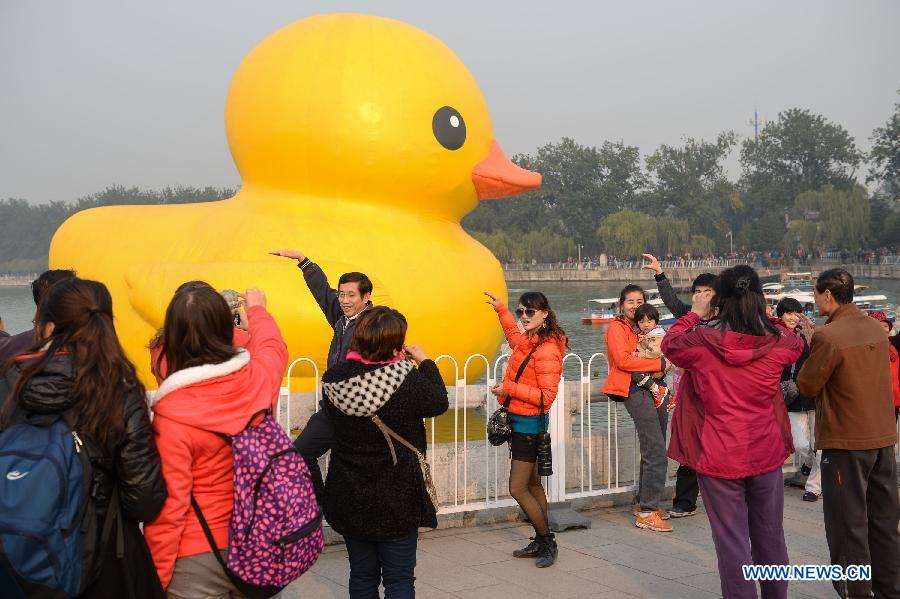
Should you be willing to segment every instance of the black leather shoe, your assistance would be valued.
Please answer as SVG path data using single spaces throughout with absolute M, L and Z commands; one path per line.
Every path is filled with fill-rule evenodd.
M 535 537 L 530 537 L 531 541 L 529 544 L 522 549 L 518 549 L 513 552 L 513 556 L 517 558 L 533 558 L 538 557 L 540 550 L 540 541 Z
M 815 502 L 819 500 L 820 495 L 812 492 L 805 492 L 802 497 L 802 500 L 808 502 Z
M 546 535 L 539 535 L 536 540 L 540 543 L 538 559 L 536 561 L 535 565 L 540 568 L 548 567 L 554 564 L 558 554 L 558 548 L 553 532 Z

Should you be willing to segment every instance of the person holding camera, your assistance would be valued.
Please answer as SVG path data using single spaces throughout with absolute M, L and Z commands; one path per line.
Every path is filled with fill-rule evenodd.
M 512 350 L 503 382 L 490 389 L 500 404 L 506 407 L 510 415 L 512 424 L 510 477 L 509 482 L 510 493 L 534 527 L 535 535 L 525 548 L 512 552 L 516 558 L 537 558 L 536 567 L 549 567 L 555 562 L 558 551 L 556 539 L 549 529 L 546 495 L 540 477 L 551 473 L 550 439 L 548 429 L 550 407 L 556 398 L 567 341 L 566 336 L 544 294 L 539 292 L 526 292 L 520 298 L 516 313 L 525 331 L 520 331 L 511 313 L 498 297 L 486 292 L 490 304 L 497 313 L 506 338 Z
M 196 281 L 181 285 L 167 307 L 161 341 L 161 356 L 157 372 L 165 375 L 153 400 L 153 428 L 161 460 L 167 496 L 158 518 L 146 524 L 144 533 L 160 578 L 170 597 L 238 597 L 238 592 L 211 551 L 205 532 L 212 536 L 220 552 L 228 549 L 230 521 L 234 502 L 234 467 L 229 435 L 236 435 L 246 427 L 249 419 L 261 410 L 274 410 L 289 352 L 276 322 L 266 309 L 266 296 L 260 289 L 250 288 L 243 295 L 250 335 L 245 349 L 234 344 L 234 318 L 225 298 L 207 283 Z M 211 530 L 205 531 L 192 507 L 192 501 L 200 506 Z
M 437 366 L 419 345 L 406 344 L 407 320 L 401 313 L 388 307 L 380 306 L 365 311 L 356 325 L 346 360 L 328 369 L 323 376 L 324 411 L 333 428 L 332 454 L 324 496 L 324 514 L 334 530 L 344 536 L 350 566 L 349 595 L 351 599 L 369 599 L 378 596 L 379 583 L 383 583 L 386 597 L 414 597 L 416 553 L 419 527 L 437 528 L 436 507 L 428 491 L 428 482 L 418 457 L 426 458 L 426 435 L 423 419 L 442 415 L 449 407 L 447 391 Z
M 783 370 L 801 357 L 803 346 L 799 336 L 766 315 L 766 301 L 757 271 L 741 264 L 723 271 L 716 280 L 714 292 L 720 307 L 716 326 L 698 326 L 709 312 L 713 294 L 699 291 L 693 295 L 692 311 L 678 320 L 670 329 L 662 344 L 663 353 L 677 366 L 688 370 L 692 382 L 679 392 L 679 403 L 672 420 L 668 456 L 697 472 L 717 556 L 722 594 L 724 598 L 757 597 L 756 582 L 744 578 L 742 565 L 784 565 L 789 563 L 783 524 L 784 496 L 782 466 L 793 450 L 788 416 L 780 387 Z M 759 583 L 763 597 L 786 598 L 787 580 L 764 580 Z

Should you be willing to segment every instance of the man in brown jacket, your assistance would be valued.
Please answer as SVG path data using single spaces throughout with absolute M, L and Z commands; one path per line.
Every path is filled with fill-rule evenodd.
M 872 564 L 872 581 L 837 581 L 833 583 L 841 597 L 877 597 L 900 597 L 900 534 L 897 527 L 898 507 L 897 473 L 894 452 L 897 436 L 893 416 L 893 398 L 890 374 L 888 341 L 880 324 L 858 309 L 853 302 L 854 280 L 845 269 L 832 269 L 822 273 L 815 284 L 814 297 L 820 313 L 829 318 L 813 335 L 810 354 L 796 381 L 801 395 L 816 397 L 816 448 L 822 451 L 821 461 L 823 504 L 827 540 L 832 563 L 840 566 Z

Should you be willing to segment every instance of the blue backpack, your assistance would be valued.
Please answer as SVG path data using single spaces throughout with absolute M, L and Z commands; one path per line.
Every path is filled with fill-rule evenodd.
M 96 578 L 102 561 L 99 557 L 106 543 L 100 539 L 94 504 L 92 497 L 92 468 L 83 442 L 65 414 L 26 418 L 20 417 L 0 433 L 0 559 L 19 587 L 27 596 L 38 595 L 45 597 L 76 597 Z M 118 511 L 118 495 L 114 492 L 101 536 L 108 540 L 112 522 Z

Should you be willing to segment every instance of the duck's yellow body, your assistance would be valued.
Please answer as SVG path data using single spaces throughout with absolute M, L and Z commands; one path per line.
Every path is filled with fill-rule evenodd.
M 490 252 L 463 231 L 458 222 L 479 200 L 536 188 L 541 177 L 513 166 L 496 146 L 485 101 L 469 71 L 441 41 L 411 26 L 385 18 L 340 14 L 305 18 L 275 33 L 253 50 L 236 71 L 226 102 L 226 126 L 230 147 L 243 181 L 240 193 L 225 201 L 184 205 L 107 207 L 80 212 L 65 222 L 53 238 L 50 253 L 51 268 L 75 268 L 80 276 L 104 281 L 113 295 L 119 337 L 147 383 L 152 383 L 145 344 L 163 323 L 165 309 L 176 287 L 187 280 L 202 279 L 219 289 L 261 287 L 289 345 L 291 358 L 310 357 L 323 367 L 331 333 L 294 263 L 266 253 L 281 246 L 298 248 L 323 268 L 335 288 L 341 272 L 360 271 L 370 276 L 375 286 L 372 301 L 398 308 L 409 320 L 408 342 L 421 344 L 430 355 L 451 354 L 461 362 L 471 354 L 494 355 L 502 336 L 493 311 L 484 302 L 483 290 L 506 297 L 501 266 Z M 478 376 L 484 369 L 473 366 L 469 375 Z

